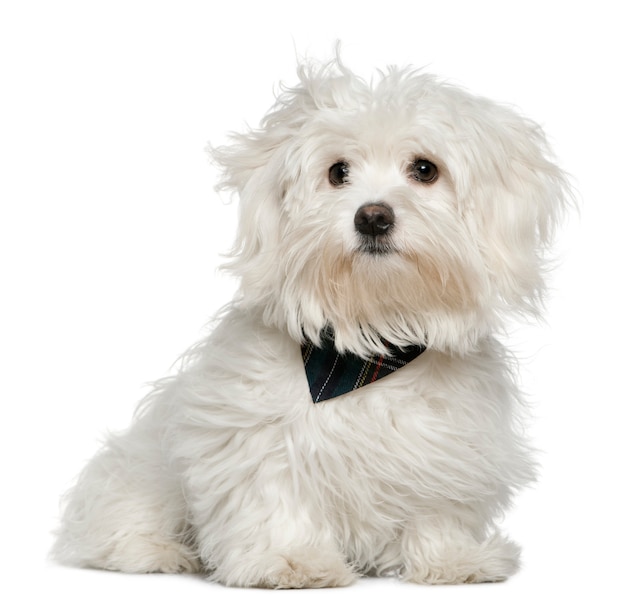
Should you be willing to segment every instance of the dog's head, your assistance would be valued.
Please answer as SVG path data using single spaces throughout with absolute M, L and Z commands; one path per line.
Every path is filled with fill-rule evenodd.
M 541 129 L 505 107 L 475 96 L 414 70 L 389 69 L 372 84 L 362 80 L 336 61 L 324 66 L 304 65 L 299 67 L 300 85 L 284 89 L 259 129 L 233 137 L 232 144 L 212 151 L 225 172 L 221 186 L 238 192 L 241 206 L 240 228 L 229 269 L 241 278 L 240 306 L 261 308 L 265 322 L 287 330 L 297 341 L 307 337 L 316 342 L 323 328 L 333 328 L 337 347 L 361 354 L 382 349 L 381 337 L 399 345 L 419 343 L 441 349 L 463 351 L 471 348 L 477 339 L 497 327 L 505 313 L 536 312 L 542 295 L 545 252 L 565 201 L 567 186 L 561 171 L 552 163 Z

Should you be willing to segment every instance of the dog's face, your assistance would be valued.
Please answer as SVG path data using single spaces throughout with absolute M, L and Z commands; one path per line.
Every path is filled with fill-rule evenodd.
M 213 151 L 225 170 L 223 185 L 237 190 L 241 201 L 240 233 L 230 268 L 241 277 L 241 304 L 262 309 L 266 322 L 288 331 L 297 341 L 306 336 L 315 341 L 324 327 L 332 326 L 338 347 L 361 353 L 379 349 L 381 336 L 399 345 L 420 343 L 456 351 L 469 350 L 479 337 L 492 330 L 506 313 L 534 311 L 541 294 L 544 251 L 564 201 L 565 182 L 559 170 L 549 161 L 541 129 L 505 108 L 415 72 L 391 70 L 370 86 L 337 63 L 329 67 L 300 69 L 301 85 L 284 91 L 258 131 L 236 137 L 232 146 Z

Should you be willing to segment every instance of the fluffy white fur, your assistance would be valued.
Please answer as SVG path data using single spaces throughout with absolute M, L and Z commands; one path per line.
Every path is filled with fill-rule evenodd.
M 234 137 L 231 145 L 211 151 L 224 170 L 221 186 L 238 194 L 241 207 L 240 229 L 229 267 L 241 280 L 240 292 L 210 336 L 187 353 L 178 375 L 161 381 L 140 407 L 129 431 L 111 439 L 91 461 L 68 496 L 54 554 L 64 563 L 131 572 L 204 571 L 212 580 L 235 586 L 310 587 L 346 585 L 361 573 L 394 574 L 418 583 L 459 583 L 503 580 L 518 568 L 519 548 L 499 534 L 495 524 L 516 490 L 533 479 L 533 463 L 518 422 L 521 404 L 513 377 L 514 362 L 494 337 L 508 316 L 540 311 L 546 249 L 565 202 L 566 182 L 550 158 L 541 129 L 508 108 L 474 96 L 420 72 L 391 68 L 366 83 L 336 60 L 326 65 L 302 64 L 299 86 L 284 89 L 259 129 Z M 316 342 L 326 326 L 333 327 L 338 349 L 364 354 L 383 351 L 381 337 L 399 345 L 426 344 L 428 351 L 398 372 L 340 398 L 312 405 L 300 355 L 300 344 L 306 337 Z M 362 204 L 383 201 L 395 211 L 395 222 L 384 251 L 364 252 L 353 219 Z M 415 181 L 408 170 L 414 159 L 430 159 L 440 171 L 434 184 Z M 339 160 L 349 164 L 349 181 L 336 187 L 329 182 L 329 168 Z

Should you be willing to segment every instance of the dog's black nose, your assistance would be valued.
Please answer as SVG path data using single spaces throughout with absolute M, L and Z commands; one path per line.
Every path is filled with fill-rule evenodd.
M 370 203 L 362 205 L 357 211 L 354 218 L 355 227 L 359 233 L 364 235 L 375 236 L 386 234 L 393 225 L 395 220 L 395 215 L 392 208 L 384 203 L 380 202 L 378 203 Z

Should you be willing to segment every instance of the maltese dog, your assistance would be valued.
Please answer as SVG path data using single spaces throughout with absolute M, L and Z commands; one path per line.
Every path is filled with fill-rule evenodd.
M 519 547 L 498 531 L 497 524 L 515 491 L 533 480 L 535 465 L 519 421 L 524 407 L 514 380 L 515 361 L 496 338 L 512 315 L 540 314 L 548 248 L 568 197 L 566 178 L 553 162 L 541 129 L 509 108 L 473 95 L 417 70 L 390 68 L 368 81 L 356 76 L 337 58 L 327 64 L 302 63 L 297 87 L 283 88 L 259 128 L 236 136 L 210 153 L 223 171 L 220 187 L 234 192 L 240 201 L 240 224 L 227 268 L 240 279 L 239 291 L 208 337 L 185 354 L 177 375 L 160 381 L 140 405 L 130 430 L 110 438 L 86 467 L 65 499 L 64 513 L 53 553 L 62 563 L 128 572 L 199 572 L 225 585 L 282 588 L 344 586 L 362 574 L 393 575 L 417 583 L 442 584 L 504 580 L 518 569 Z

